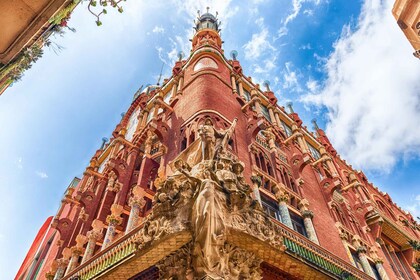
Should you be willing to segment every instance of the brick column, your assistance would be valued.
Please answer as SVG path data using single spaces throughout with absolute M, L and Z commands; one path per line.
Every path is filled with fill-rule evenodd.
M 308 239 L 315 243 L 319 245 L 319 241 L 316 234 L 313 224 L 312 220 L 313 216 L 313 212 L 312 211 L 308 209 L 309 203 L 306 199 L 303 199 L 299 204 L 299 206 L 303 219 L 306 232 L 308 236 Z
M 337 177 L 338 175 L 337 171 L 333 163 L 331 158 L 328 153 L 327 153 L 325 148 L 322 145 L 319 149 L 319 151 L 321 155 L 321 157 L 325 157 L 327 158 L 325 162 L 333 177 Z
M 240 78 L 238 81 L 238 85 L 239 89 L 237 90 L 239 90 L 239 94 L 242 98 L 246 100 L 246 96 L 245 96 L 243 88 L 243 84 Z
M 294 124 L 292 126 L 292 131 L 296 138 L 301 149 L 303 153 L 308 153 L 309 151 L 306 143 L 302 133 L 300 131 L 298 127 Z
M 137 226 L 138 226 L 140 217 L 140 210 L 145 206 L 146 202 L 143 195 L 144 190 L 139 186 L 137 184 L 133 189 L 133 195 L 130 199 L 129 203 L 131 207 L 131 209 L 125 233 L 127 234 L 128 233 Z
M 288 227 L 292 229 L 293 229 L 293 227 L 290 215 L 287 204 L 288 199 L 289 201 L 289 196 L 288 194 L 281 191 L 279 191 L 276 195 L 279 201 L 279 211 L 282 223 L 286 225 Z
M 236 80 L 234 74 L 231 74 L 231 78 L 232 90 L 234 94 L 237 94 Z
M 146 108 L 143 112 L 141 123 L 141 127 L 142 127 L 146 126 L 147 122 L 147 120 L 149 112 Z
M 177 91 L 177 81 L 178 80 L 174 79 L 171 90 L 171 95 L 170 100 L 173 100 L 175 98 Z
M 257 97 L 254 102 L 255 106 L 255 109 L 258 117 L 262 117 L 263 116 L 261 106 L 261 99 L 260 101 L 259 97 Z
M 180 76 L 179 79 L 178 85 L 177 94 L 182 94 L 182 90 L 184 81 L 184 77 L 182 76 Z
M 271 121 L 273 125 L 278 125 L 277 122 L 277 121 L 274 114 L 273 107 L 274 106 L 269 106 L 268 109 Z
M 82 259 L 81 263 L 83 263 L 90 259 L 93 256 L 96 245 L 97 240 L 99 240 L 102 236 L 102 231 L 104 227 L 104 225 L 102 221 L 95 219 L 92 223 L 92 227 L 93 229 L 87 232 L 87 238 L 88 240 L 84 255 Z
M 123 211 L 123 206 L 117 204 L 113 204 L 111 207 L 111 213 L 112 214 L 107 217 L 108 226 L 102 246 L 101 250 L 102 250 L 109 246 L 113 241 L 115 234 L 115 230 L 116 226 L 120 224 L 122 222 L 122 218 L 120 216 Z

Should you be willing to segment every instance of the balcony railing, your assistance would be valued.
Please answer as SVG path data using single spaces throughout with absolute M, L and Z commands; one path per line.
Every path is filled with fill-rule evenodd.
M 349 263 L 334 255 L 330 252 L 309 240 L 303 236 L 289 228 L 273 218 L 272 220 L 278 228 L 278 232 L 282 235 L 284 244 L 287 248 L 286 253 L 296 258 L 302 259 L 307 263 L 319 270 L 338 279 L 358 280 L 357 279 L 369 280 L 374 279 Z M 113 267 L 134 257 L 137 245 L 135 240 L 137 240 L 141 232 L 142 224 L 129 233 L 117 240 L 107 248 L 99 252 L 86 262 L 69 273 L 62 280 L 71 279 L 77 276 L 79 280 L 92 279 L 101 275 Z
M 330 252 L 318 245 L 312 242 L 303 236 L 290 229 L 278 221 L 272 218 L 272 221 L 279 227 L 279 231 L 283 237 L 283 241 L 288 253 L 302 258 L 309 263 L 317 268 L 320 268 L 328 273 L 333 275 L 340 279 L 356 280 L 357 279 L 374 279 L 349 263 L 334 255 Z
M 139 236 L 141 231 L 142 225 L 141 225 L 130 232 L 119 239 L 114 241 L 110 246 L 94 255 L 91 259 L 88 260 L 66 275 L 63 280 L 67 279 L 71 279 L 77 276 L 79 280 L 91 279 L 95 277 L 100 275 L 110 268 L 117 264 L 129 259 L 133 256 L 136 250 L 137 245 L 135 241 Z

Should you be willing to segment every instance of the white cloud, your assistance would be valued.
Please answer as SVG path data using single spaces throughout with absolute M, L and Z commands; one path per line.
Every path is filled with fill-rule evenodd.
M 323 86 L 316 94 L 309 94 L 302 99 L 305 103 L 320 106 L 325 106 L 328 110 L 327 134 L 338 151 L 347 159 L 358 168 L 389 172 L 398 160 L 408 157 L 415 157 L 420 156 L 420 130 L 416 129 L 420 118 L 420 63 L 411 55 L 412 51 L 411 47 L 396 23 L 390 12 L 394 1 L 366 0 L 363 6 L 356 30 L 352 31 L 348 26 L 344 28 L 341 37 L 335 44 L 333 52 L 326 61 L 325 68 L 328 77 Z
M 263 54 L 267 52 L 273 52 L 277 50 L 270 42 L 270 38 L 268 28 L 264 24 L 264 19 L 261 17 L 254 22 L 260 27 L 260 32 L 253 34 L 251 40 L 246 43 L 243 47 L 245 50 L 245 59 L 250 60 L 256 60 Z
M 295 91 L 299 92 L 302 90 L 299 83 L 298 78 L 298 73 L 294 70 L 292 70 L 293 66 L 294 65 L 290 62 L 286 62 L 285 65 L 285 69 L 283 72 L 283 88 L 286 89 L 290 89 L 291 91 Z
M 302 45 L 298 48 L 300 49 L 305 50 L 311 50 L 312 48 L 312 47 L 310 43 L 306 43 L 308 44 Z
M 44 179 L 48 178 L 48 177 L 47 173 L 46 173 L 42 171 L 36 171 L 36 173 L 35 171 L 36 175 L 42 179 Z
M 313 78 L 311 78 L 307 81 L 306 86 L 309 91 L 309 92 L 313 93 L 318 91 L 319 87 L 319 85 L 317 81 L 312 79 Z
M 164 33 L 165 29 L 161 26 L 155 26 L 152 31 L 154 33 Z
M 413 215 L 414 220 L 415 219 L 418 217 L 420 217 L 420 194 L 415 197 L 415 198 L 410 200 L 410 202 L 411 204 L 404 207 Z
M 293 0 L 292 3 L 292 9 L 291 13 L 287 15 L 285 19 L 283 20 L 283 24 L 280 28 L 278 32 L 278 34 L 279 38 L 288 34 L 288 30 L 287 25 L 291 22 L 297 18 L 301 11 L 302 7 L 304 3 L 310 3 L 316 6 L 317 6 L 323 2 L 322 0 Z M 304 9 L 304 14 L 311 16 L 313 15 L 313 10 L 308 9 Z

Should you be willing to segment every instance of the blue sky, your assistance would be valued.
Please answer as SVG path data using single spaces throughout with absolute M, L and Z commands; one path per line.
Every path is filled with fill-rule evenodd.
M 13 279 L 36 233 L 46 218 L 56 213 L 63 192 L 73 177 L 81 175 L 104 136 L 108 137 L 131 102 L 134 93 L 141 85 L 156 82 L 163 62 L 164 77 L 169 77 L 177 52 L 182 50 L 188 55 L 193 21 L 197 9 L 205 10 L 206 5 L 219 12 L 226 55 L 235 49 L 246 74 L 258 81 L 269 80 L 282 105 L 292 100 L 295 108 L 309 128 L 311 118 L 317 118 L 320 126 L 326 130 L 339 153 L 357 169 L 363 169 L 371 181 L 382 190 L 388 192 L 398 205 L 420 216 L 420 131 L 418 123 L 420 116 L 420 63 L 411 55 L 412 49 L 390 13 L 393 1 L 365 0 L 356 1 L 300 0 L 208 1 L 142 1 L 128 0 L 124 5 L 124 14 L 110 12 L 102 18 L 103 26 L 97 27 L 85 4 L 79 5 L 68 24 L 78 31 L 53 40 L 65 48 L 59 53 L 46 49 L 43 57 L 15 84 L 0 97 L 0 188 L 3 194 L 0 199 L 0 273 L 3 279 Z

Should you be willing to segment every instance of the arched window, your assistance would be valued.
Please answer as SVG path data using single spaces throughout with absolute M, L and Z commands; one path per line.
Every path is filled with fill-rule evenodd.
M 257 166 L 264 171 L 267 172 L 267 171 L 264 155 L 260 152 L 258 155 L 258 157 Z M 259 163 L 259 167 L 258 165 Z

